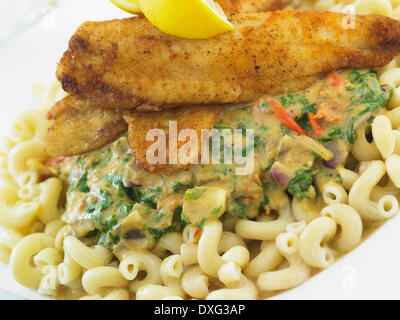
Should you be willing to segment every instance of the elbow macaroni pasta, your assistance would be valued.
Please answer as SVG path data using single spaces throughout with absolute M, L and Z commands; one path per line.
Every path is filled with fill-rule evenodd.
M 181 233 L 173 232 L 163 235 L 152 250 L 129 251 L 113 255 L 109 249 L 90 245 L 74 236 L 71 227 L 65 224 L 62 215 L 63 182 L 57 177 L 43 178 L 39 172 L 49 158 L 43 141 L 48 127 L 48 122 L 45 118 L 46 109 L 25 112 L 18 117 L 13 125 L 12 138 L 0 139 L 0 177 L 4 184 L 0 188 L 0 262 L 9 262 L 13 276 L 21 284 L 52 297 L 58 297 L 60 287 L 76 293 L 76 297 L 82 300 L 175 299 L 255 299 L 297 286 L 311 277 L 314 269 L 328 268 L 337 257 L 355 248 L 363 240 L 363 225 L 388 219 L 399 212 L 400 178 L 400 62 L 399 55 L 389 64 L 377 70 L 381 85 L 389 85 L 395 89 L 386 109 L 373 120 L 357 129 L 355 141 L 351 148 L 351 158 L 356 164 L 341 166 L 335 170 L 342 182 L 331 179 L 318 183 L 320 194 L 315 191 L 310 199 L 290 199 L 284 194 L 275 195 L 268 206 L 279 217 L 273 220 L 272 215 L 249 220 L 228 218 L 222 222 L 216 219 L 205 223 L 202 231 L 189 223 Z M 326 10 L 359 14 L 378 13 L 400 19 L 400 0 L 306 0 L 292 3 L 288 8 L 298 8 L 310 10 Z M 52 105 L 60 85 L 56 83 L 44 98 L 47 107 Z

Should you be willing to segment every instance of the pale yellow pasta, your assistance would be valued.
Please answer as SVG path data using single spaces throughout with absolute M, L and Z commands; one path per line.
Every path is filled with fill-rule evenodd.
M 392 155 L 385 161 L 386 167 L 386 171 L 394 185 L 398 188 L 400 188 L 400 156 L 398 155 Z
M 362 235 L 363 225 L 360 217 L 356 210 L 350 206 L 345 204 L 332 204 L 322 210 L 321 215 L 329 217 L 335 220 L 336 224 L 340 226 L 341 230 L 339 234 L 335 236 L 333 244 L 335 248 L 344 252 L 347 252 L 353 249 L 360 243 Z
M 230 249 L 222 255 L 222 260 L 228 262 L 228 261 L 236 263 L 241 269 L 245 267 L 248 263 L 250 259 L 250 255 L 249 251 L 246 247 L 242 246 L 235 246 Z
M 84 290 L 82 284 L 82 274 L 80 273 L 76 279 L 66 283 L 61 284 L 65 287 L 77 292 L 78 291 L 83 292 Z M 59 266 L 61 265 L 57 266 L 57 276 L 59 281 L 60 281 Z M 82 268 L 80 266 L 76 264 L 80 269 Z
M 46 160 L 47 156 L 44 142 L 36 140 L 30 140 L 17 144 L 11 151 L 9 155 L 8 162 L 8 166 L 10 173 L 13 178 L 18 184 L 20 186 L 31 183 L 38 183 L 38 178 L 37 173 L 30 171 L 28 165 L 27 166 L 29 160 L 37 160 L 41 162 Z
M 149 253 L 134 253 L 123 258 L 120 263 L 119 269 L 122 276 L 126 279 L 131 281 L 129 288 L 134 293 L 142 286 L 148 284 L 162 284 L 162 281 L 160 273 L 162 260 L 157 256 L 153 254 Z M 140 271 L 144 271 L 147 275 L 142 279 L 136 279 Z
M 23 237 L 21 234 L 15 231 L 10 229 L 4 228 L 0 226 L 0 262 L 5 262 L 6 264 L 9 260 L 12 250 Z
M 86 295 L 79 298 L 79 300 L 100 300 L 102 299 L 101 295 L 97 294 L 93 295 Z
M 183 245 L 182 243 L 180 250 L 180 254 L 182 258 L 184 263 L 186 266 L 199 263 L 198 262 L 198 255 L 197 257 L 198 245 L 196 244 L 192 244 L 184 243 Z
M 186 243 L 198 243 L 199 239 L 199 235 L 196 235 L 195 237 L 195 233 L 197 233 L 198 228 L 197 228 L 191 224 L 188 224 L 183 230 L 182 232 L 183 240 Z
M 297 234 L 290 232 L 286 232 L 279 235 L 278 235 L 275 241 L 277 247 L 281 254 L 285 256 L 286 257 L 295 253 L 299 250 L 299 240 Z
M 41 186 L 41 194 L 39 200 L 40 206 L 40 210 L 38 215 L 40 220 L 44 223 L 47 224 L 55 220 L 59 219 L 60 215 L 60 211 L 58 207 L 58 204 L 61 192 L 63 188 L 63 184 L 59 178 L 50 178 L 40 184 Z
M 222 254 L 226 252 L 231 248 L 235 246 L 241 246 L 246 247 L 245 241 L 235 234 L 231 232 L 223 231 L 218 246 L 217 250 L 218 254 Z M 181 245 L 180 254 L 182 258 L 185 265 L 190 265 L 198 263 L 198 244 L 193 244 L 185 243 Z
M 177 296 L 169 296 L 162 299 L 163 300 L 184 300 L 184 298 Z
M 398 129 L 400 128 L 400 106 L 388 111 L 386 111 L 385 114 L 390 120 L 393 128 Z M 400 68 L 399 69 L 400 71 Z
M 218 252 L 218 244 L 221 238 L 222 230 L 222 223 L 218 220 L 211 220 L 205 224 L 199 243 L 198 248 L 198 262 L 201 268 L 206 274 L 210 276 L 217 277 L 219 268 L 223 265 L 223 261 L 221 257 Z
M 184 299 L 185 295 L 185 294 L 183 290 L 179 287 L 170 287 L 152 284 L 148 284 L 141 286 L 138 290 L 136 294 L 136 300 L 161 300 L 168 297 L 173 296 L 178 296 Z
M 223 231 L 221 237 L 220 241 L 218 245 L 218 253 L 221 254 L 226 252 L 233 247 L 238 246 L 246 247 L 246 244 L 243 239 L 233 232 Z
M 392 181 L 388 177 L 388 183 L 384 186 L 378 185 L 374 187 L 371 193 L 370 198 L 370 199 L 374 201 L 378 201 L 383 197 L 387 195 L 391 195 L 397 198 L 400 194 L 400 189 L 395 186 Z
M 59 220 L 55 220 L 47 224 L 45 228 L 44 233 L 48 234 L 52 236 L 56 237 L 58 232 L 65 226 L 65 223 L 63 221 Z
M 85 272 L 82 278 L 82 284 L 85 291 L 92 295 L 96 294 L 101 293 L 100 291 L 105 288 L 122 288 L 127 286 L 129 282 L 122 276 L 117 268 L 110 267 L 106 266 L 99 266 L 91 269 Z
M 392 13 L 393 9 L 391 4 L 389 0 L 356 0 L 353 5 L 354 5 L 357 14 L 370 14 L 374 13 L 384 15 L 390 16 Z
M 248 264 L 243 271 L 246 276 L 252 279 L 257 278 L 261 273 L 274 270 L 280 265 L 284 258 L 280 253 L 276 246 L 275 241 L 264 241 L 261 246 L 261 249 L 257 256 L 254 257 Z
M 239 281 L 241 277 L 242 270 L 248 263 L 250 258 L 250 254 L 247 248 L 242 246 L 236 246 L 229 249 L 224 255 L 223 253 L 222 259 L 224 262 L 218 271 L 218 279 L 228 287 L 233 285 Z
M 293 255 L 295 256 L 288 257 L 289 267 L 275 271 L 265 272 L 260 274 L 257 279 L 257 285 L 260 290 L 267 291 L 274 291 L 288 289 L 292 288 L 299 285 L 307 280 L 311 275 L 311 268 L 305 263 L 302 260 L 298 255 Z
M 379 77 L 380 77 L 385 73 L 390 70 L 391 70 L 397 67 L 396 59 L 393 59 L 391 62 L 382 67 L 376 69 L 376 71 Z M 379 81 L 381 85 L 385 84 L 385 78 L 379 78 Z M 386 84 L 390 85 L 387 81 Z
M 18 187 L 11 185 L 0 187 L 0 225 L 9 228 L 22 228 L 27 226 L 31 224 L 37 216 L 40 209 L 39 201 L 29 201 L 27 202 L 19 200 L 17 195 L 18 193 Z
M 71 229 L 69 225 L 64 225 L 66 226 L 61 227 L 56 234 L 55 241 L 55 246 L 58 251 L 63 252 L 64 250 L 64 240 L 66 236 L 66 234 L 70 232 Z
M 379 200 L 378 205 L 378 210 L 380 211 L 381 215 L 393 216 L 397 214 L 399 210 L 399 207 L 397 198 L 391 195 L 385 195 Z
M 41 280 L 38 288 L 38 292 L 43 295 L 46 295 L 56 297 L 57 293 L 57 289 L 60 285 L 58 281 L 57 274 L 57 270 L 55 266 L 53 265 L 45 265 L 47 266 L 43 266 L 41 270 L 44 274 Z
M 334 181 L 328 181 L 328 182 L 321 184 L 320 185 L 320 190 L 325 203 L 328 204 L 343 203 L 347 203 L 348 201 L 348 196 L 346 191 L 343 186 L 338 183 Z
M 184 266 L 183 259 L 179 256 L 181 255 L 171 255 L 163 260 L 161 264 L 160 270 L 160 274 L 164 284 L 169 285 L 177 279 L 179 279 L 182 275 L 184 270 Z
M 8 160 L 6 156 L 4 155 L 0 155 L 0 175 L 2 182 L 2 184 L 9 183 L 10 183 L 10 180 L 13 181 L 8 169 Z
M 375 144 L 380 152 L 383 158 L 385 159 L 392 155 L 394 151 L 395 147 L 395 138 L 392 131 L 392 127 L 389 118 L 383 115 L 378 115 L 374 120 L 372 124 L 372 133 Z
M 263 241 L 275 239 L 277 235 L 285 230 L 288 224 L 295 221 L 291 210 L 290 203 L 287 198 L 278 208 L 279 218 L 273 221 L 261 221 L 241 220 L 236 224 L 235 233 L 244 239 L 265 240 Z
M 31 259 L 42 250 L 46 248 L 54 248 L 54 238 L 48 235 L 41 233 L 33 234 L 26 237 L 19 241 L 13 250 L 10 259 L 10 268 L 15 279 L 21 284 L 29 288 L 36 289 L 38 288 L 43 274 L 39 267 L 31 267 Z
M 320 215 L 320 209 L 316 204 L 315 200 L 309 199 L 302 199 L 300 200 L 296 198 L 293 198 L 292 203 L 292 209 L 293 215 L 297 221 L 304 221 L 309 222 L 314 219 Z M 284 229 L 282 232 L 285 231 Z M 289 224 L 292 222 L 288 223 Z
M 300 221 L 291 223 L 286 226 L 286 231 L 289 233 L 293 233 L 297 235 L 300 235 L 306 226 L 306 222 L 304 220 Z
M 386 172 L 385 164 L 381 161 L 373 161 L 365 163 L 365 167 L 360 176 L 354 184 L 349 193 L 349 203 L 359 214 L 362 220 L 369 221 L 375 221 L 387 219 L 396 214 L 398 209 L 398 200 L 393 196 L 388 196 L 383 199 L 381 199 L 377 202 L 371 200 L 370 197 L 372 191 Z
M 366 137 L 366 124 L 357 129 L 357 135 L 354 143 L 351 148 L 351 152 L 354 157 L 359 161 L 364 161 L 377 160 L 381 159 L 381 155 L 374 141 L 369 142 Z
M 243 275 L 241 275 L 240 280 L 234 285 L 230 288 L 221 289 L 213 291 L 206 296 L 206 300 L 255 300 L 258 294 L 256 286 L 253 282 Z
M 173 255 L 163 260 L 160 267 L 160 273 L 162 281 L 165 285 L 160 285 L 150 282 L 139 287 L 136 293 L 136 300 L 146 300 L 155 299 L 160 300 L 170 296 L 178 296 L 184 299 L 185 294 L 181 286 L 181 277 L 183 273 L 184 268 L 182 260 L 179 255 Z
M 400 81 L 400 68 L 392 68 L 390 69 L 389 69 L 385 72 L 379 77 L 379 82 L 383 85 L 388 85 L 394 89 L 392 96 L 388 103 L 388 107 L 394 109 L 392 108 L 396 108 L 400 106 L 400 87 L 399 89 Z
M 242 274 L 240 266 L 236 263 L 232 261 L 228 261 L 223 264 L 218 271 L 218 279 L 228 287 L 233 285 L 236 283 L 238 283 Z
M 400 20 L 400 6 L 397 7 L 393 10 L 392 17 L 393 18 L 397 20 Z
M 140 286 L 136 293 L 136 300 L 148 300 L 155 299 L 160 300 L 172 296 L 178 296 L 184 299 L 185 294 L 180 285 L 180 278 L 183 272 L 184 268 L 183 261 L 179 255 L 173 255 L 164 259 L 161 264 L 160 268 L 160 272 L 161 278 L 165 286 L 154 284 L 155 281 Z
M 343 187 L 348 191 L 349 191 L 355 182 L 359 177 L 359 175 L 355 172 L 351 170 L 347 169 L 343 167 L 339 167 L 338 169 L 337 167 L 337 172 L 341 178 L 342 180 Z
M 320 10 L 323 11 L 331 9 L 336 4 L 334 0 L 321 0 L 316 2 L 314 7 L 316 10 Z
M 91 269 L 100 266 L 104 266 L 111 262 L 112 258 L 112 253 L 106 248 L 99 246 L 92 248 L 88 247 L 77 238 L 72 236 L 69 236 L 64 239 L 64 251 L 70 255 L 79 265 L 86 269 Z
M 124 246 L 123 242 L 113 251 L 101 246 L 88 246 L 91 240 L 81 242 L 74 234 L 73 229 L 63 221 L 64 186 L 61 177 L 47 177 L 45 139 L 49 124 L 45 114 L 59 96 L 61 98 L 67 94 L 61 90 L 61 84 L 56 81 L 49 90 L 37 85 L 35 91 L 44 105 L 42 109 L 24 112 L 17 117 L 13 125 L 12 138 L 0 139 L 0 261 L 10 261 L 11 271 L 18 282 L 43 294 L 55 298 L 59 297 L 60 290 L 68 289 L 67 297 L 73 296 L 83 300 L 153 300 L 212 299 L 222 300 L 233 299 L 238 300 L 262 298 L 299 285 L 311 277 L 313 271 L 329 267 L 338 256 L 353 249 L 360 243 L 363 233 L 363 224 L 388 219 L 399 212 L 400 177 L 400 54 L 388 64 L 376 70 L 380 85 L 388 85 L 394 89 L 388 104 L 389 110 L 381 110 L 378 116 L 358 127 L 355 142 L 349 148 L 351 155 L 346 164 L 335 169 L 342 182 L 324 178 L 319 173 L 314 175 L 314 182 L 307 192 L 305 199 L 290 198 L 279 188 L 268 190 L 269 205 L 265 206 L 266 214 L 257 215 L 256 209 L 247 220 L 232 216 L 221 220 L 207 219 L 203 228 L 189 224 L 180 232 L 168 232 L 161 237 L 152 248 L 136 250 Z M 400 0 L 306 0 L 292 2 L 285 9 L 324 10 L 346 13 L 342 21 L 342 28 L 352 28 L 357 20 L 355 14 L 377 13 L 400 19 Z M 315 151 L 323 159 L 329 159 L 333 152 L 309 137 L 302 136 L 295 139 L 298 143 Z M 218 206 L 225 210 L 227 190 L 218 186 Z M 199 208 L 184 202 L 184 209 L 198 214 Z M 207 210 L 215 199 L 207 198 L 203 204 Z
M 118 288 L 116 289 L 114 289 L 103 298 L 101 299 L 104 300 L 129 300 L 129 293 L 126 289 Z
M 151 283 L 161 283 L 160 268 L 161 270 L 161 259 L 154 254 L 146 253 L 134 253 L 129 255 L 128 255 L 122 259 L 119 265 L 119 269 L 122 275 L 128 280 L 134 280 L 137 276 L 140 270 L 145 271 L 150 278 Z
M 30 226 L 30 230 L 29 232 L 30 234 L 35 233 L 42 233 L 44 231 L 45 227 L 45 226 L 42 222 L 38 221 L 36 221 Z
M 2 155 L 7 156 L 15 145 L 17 143 L 8 137 L 1 137 L 0 140 L 0 155 Z
M 18 115 L 13 124 L 13 129 L 12 134 L 13 138 L 20 142 L 31 140 L 35 139 L 44 141 L 47 131 L 48 125 L 48 121 L 46 118 L 46 110 L 28 110 Z
M 199 299 L 205 299 L 209 292 L 209 279 L 204 273 L 198 265 L 190 267 L 183 275 L 181 282 L 182 288 L 188 295 L 194 298 Z
M 28 202 L 31 201 L 36 200 L 36 198 L 39 198 L 41 193 L 41 188 L 39 184 L 28 184 L 19 188 L 18 193 L 17 195 L 20 200 Z
M 333 239 L 336 233 L 337 227 L 335 220 L 327 217 L 320 217 L 310 222 L 301 234 L 299 244 L 299 252 L 301 259 L 305 261 L 308 264 L 315 267 L 323 269 L 331 265 L 334 261 L 334 256 L 332 250 L 324 244 Z
M 81 276 L 82 272 L 82 267 L 73 259 L 72 258 L 69 253 L 65 253 L 63 262 L 57 266 L 57 272 L 58 278 L 61 284 L 65 285 L 69 285 L 75 281 Z
M 53 106 L 56 101 L 60 100 L 66 96 L 67 94 L 62 89 L 61 83 L 59 81 L 55 81 L 48 87 L 44 86 L 40 84 L 36 84 L 32 86 L 32 92 L 35 97 L 40 103 L 41 106 L 44 111 L 48 111 L 49 108 Z
M 40 268 L 48 265 L 55 266 L 60 264 L 63 260 L 63 258 L 59 251 L 54 248 L 45 248 L 33 257 L 33 261 L 36 266 Z
M 393 130 L 392 132 L 395 139 L 395 145 L 394 147 L 393 154 L 400 155 L 400 131 L 398 130 Z
M 311 268 L 305 263 L 302 260 L 299 256 L 298 252 L 299 243 L 297 235 L 293 233 L 282 233 L 275 239 L 276 246 L 282 256 L 284 256 L 290 266 L 279 270 L 260 273 L 257 279 L 257 287 L 264 291 L 274 291 L 292 288 L 306 281 L 311 275 Z
M 115 288 L 117 289 L 105 289 L 104 292 L 103 296 L 99 294 L 89 295 L 85 295 L 80 297 L 79 300 L 129 300 L 130 296 L 128 291 L 125 289 L 119 288 Z
M 183 237 L 181 233 L 173 232 L 172 233 L 168 233 L 161 237 L 158 242 L 154 250 L 154 252 L 160 255 L 161 255 L 167 251 L 168 253 L 177 254 L 180 252 L 180 247 L 183 242 L 184 242 Z

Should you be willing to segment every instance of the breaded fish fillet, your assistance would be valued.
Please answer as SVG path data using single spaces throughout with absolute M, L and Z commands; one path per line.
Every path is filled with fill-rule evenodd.
M 155 113 L 144 113 L 136 111 L 127 111 L 123 117 L 129 125 L 129 143 L 137 161 L 141 166 L 149 171 L 153 171 L 167 167 L 167 164 L 152 164 L 147 161 L 146 154 L 152 144 L 158 141 L 156 137 L 153 141 L 146 141 L 147 134 L 152 130 L 157 129 L 161 130 L 165 133 L 166 139 L 166 163 L 170 163 L 169 152 L 170 145 L 169 143 L 170 121 L 175 121 L 178 135 L 182 129 L 190 129 L 196 132 L 197 137 L 201 137 L 201 130 L 211 130 L 214 126 L 218 117 L 222 110 L 222 106 L 199 106 L 195 108 L 191 107 L 183 107 L 170 110 L 166 110 Z M 198 145 L 197 153 L 193 154 L 193 160 L 197 162 L 201 149 L 199 140 Z M 173 165 L 168 165 L 168 171 L 185 167 L 179 164 Z M 187 141 L 178 141 L 178 137 L 176 137 L 178 151 Z
M 48 119 L 54 121 L 49 129 L 46 142 L 47 146 L 47 151 L 50 156 L 71 156 L 86 153 L 100 148 L 110 143 L 116 139 L 123 133 L 127 131 L 127 125 L 122 116 L 122 112 L 118 110 L 94 108 L 90 107 L 85 101 L 73 96 L 68 96 L 56 104 L 48 113 Z
M 111 108 L 136 108 L 144 103 L 161 108 L 169 108 L 181 105 L 240 103 L 252 101 L 264 94 L 277 94 L 304 89 L 321 76 L 337 69 L 375 67 L 387 64 L 400 51 L 400 22 L 390 18 L 378 15 L 357 16 L 355 29 L 348 29 L 346 15 L 328 12 L 275 11 L 263 13 L 233 15 L 229 18 L 235 26 L 235 30 L 207 40 L 188 40 L 164 34 L 148 22 L 145 18 L 135 17 L 127 19 L 102 22 L 86 22 L 80 26 L 70 41 L 69 48 L 58 65 L 57 76 L 66 91 L 88 100 L 94 107 Z
M 215 0 L 221 7 L 225 13 L 253 13 L 265 11 L 269 11 L 278 10 L 283 8 L 291 2 L 291 0 Z

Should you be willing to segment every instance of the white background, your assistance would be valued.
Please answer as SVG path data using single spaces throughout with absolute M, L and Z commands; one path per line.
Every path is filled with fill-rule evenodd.
M 38 23 L 24 31 L 12 36 L 11 40 L 0 46 L 0 136 L 7 135 L 11 121 L 18 112 L 31 108 L 38 107 L 38 102 L 34 100 L 31 91 L 32 86 L 37 83 L 49 85 L 55 80 L 56 65 L 67 46 L 68 40 L 80 23 L 86 20 L 102 20 L 130 16 L 116 8 L 107 0 L 59 0 L 57 8 L 53 10 Z M 286 293 L 276 296 L 275 299 L 400 299 L 400 215 L 385 223 L 379 230 L 352 252 L 341 259 L 331 267 L 317 275 L 301 286 Z M 20 0 L 16 1 L 0 0 L 0 41 L 6 32 L 15 32 L 15 21 L 19 25 L 23 21 L 32 21 L 26 17 L 38 14 L 35 10 L 40 11 L 41 5 L 49 0 Z M 21 287 L 12 279 L 7 266 L 0 264 L 0 288 L 7 292 L 16 294 L 20 297 L 31 298 L 41 298 L 35 292 Z M 13 297 L 0 291 L 0 299 Z M 16 8 L 9 8 L 13 3 Z

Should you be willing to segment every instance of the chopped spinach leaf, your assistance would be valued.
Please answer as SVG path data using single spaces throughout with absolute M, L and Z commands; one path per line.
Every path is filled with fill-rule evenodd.
M 87 184 L 87 172 L 84 172 L 81 176 L 77 182 L 70 187 L 70 191 L 74 191 L 77 190 L 81 192 L 86 193 L 90 192 L 90 189 Z
M 171 186 L 173 191 L 176 193 L 180 191 L 180 189 L 185 188 L 189 188 L 189 189 L 194 187 L 194 184 L 192 183 L 185 184 L 180 182 L 173 182 Z
M 308 197 L 306 193 L 309 189 L 311 186 L 313 181 L 312 172 L 311 170 L 300 169 L 295 172 L 294 176 L 290 182 L 288 188 L 288 192 L 294 197 L 300 200 Z
M 189 200 L 193 201 L 194 200 L 198 200 L 207 190 L 207 188 L 196 188 L 192 189 L 187 190 L 184 195 L 184 200 Z
M 325 136 L 324 136 L 319 139 L 323 142 L 327 142 L 337 140 L 341 138 L 342 134 L 342 129 L 338 127 L 336 128 L 335 128 L 331 131 Z
M 243 202 L 243 197 L 238 197 L 234 199 L 233 200 L 233 208 L 231 209 L 231 213 L 237 216 L 241 219 L 247 219 L 248 217 L 247 210 Z
M 172 227 L 169 227 L 165 229 L 159 229 L 148 227 L 146 227 L 148 231 L 155 240 L 157 240 L 161 238 L 161 237 L 167 233 L 173 232 L 176 230 Z
M 148 206 L 154 209 L 157 208 L 157 203 L 162 193 L 162 189 L 159 185 L 158 187 L 151 188 L 144 193 L 141 198 L 140 203 Z

